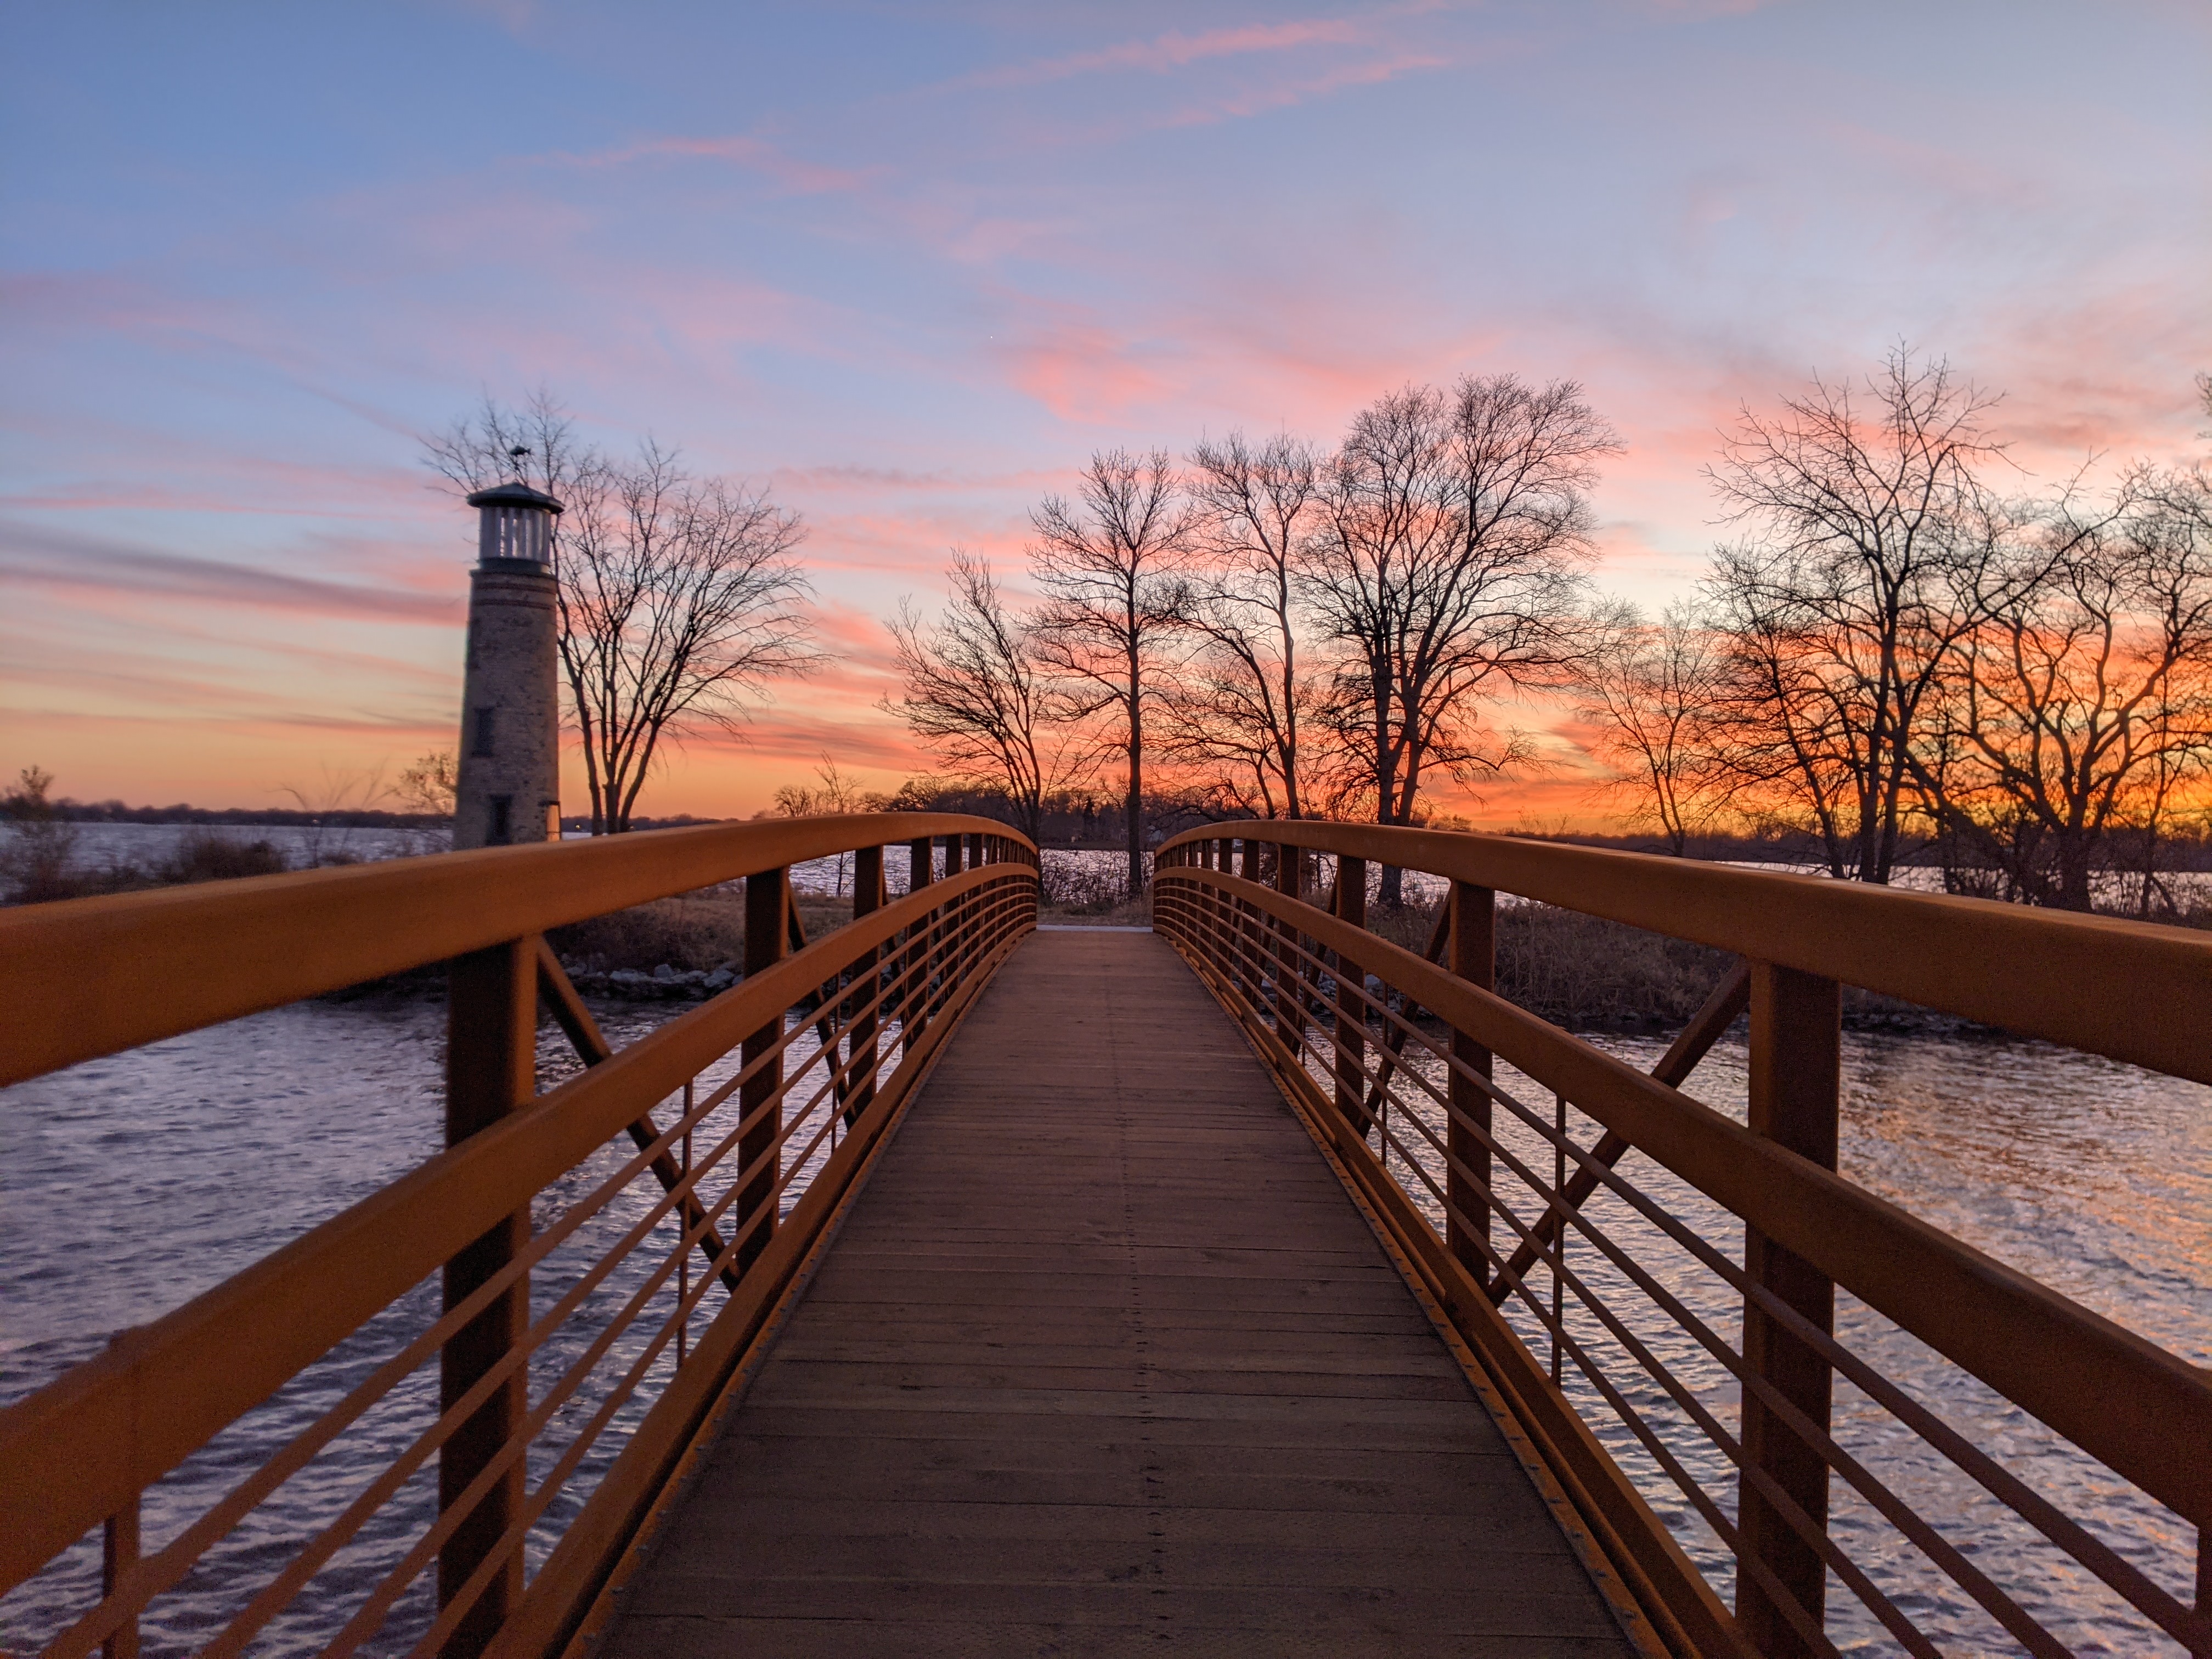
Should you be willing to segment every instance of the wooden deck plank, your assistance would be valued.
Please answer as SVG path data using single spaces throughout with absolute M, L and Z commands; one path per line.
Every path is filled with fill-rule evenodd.
M 1123 1655 L 1148 1652 L 1620 1656 L 1630 1650 L 1522 1470 L 1352 1206 L 1232 1026 L 1163 941 L 1139 933 L 1051 933 L 1029 940 L 985 994 L 903 1125 L 647 1565 L 628 1589 L 605 1651 L 622 1659 L 693 1653 Z

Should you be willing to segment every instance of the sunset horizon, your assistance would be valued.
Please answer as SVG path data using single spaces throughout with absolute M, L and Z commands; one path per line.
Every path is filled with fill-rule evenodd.
M 1728 524 L 1703 474 L 1740 411 L 1873 374 L 1900 342 L 2003 398 L 1989 421 L 2021 491 L 2204 453 L 2193 375 L 2212 364 L 2201 173 L 2203 22 L 2166 8 L 1825 15 L 1791 7 L 1383 8 L 1288 17 L 1264 9 L 783 14 L 757 25 L 672 9 L 630 30 L 592 13 L 526 4 L 418 8 L 349 19 L 136 19 L 126 38 L 97 9 L 18 19 L 9 107 L 9 486 L 0 513 L 8 774 L 38 764 L 75 799 L 257 808 L 362 789 L 456 742 L 471 515 L 422 463 L 422 441 L 490 399 L 561 398 L 586 440 L 620 456 L 649 437 L 802 514 L 820 664 L 766 688 L 739 738 L 696 732 L 664 754 L 640 804 L 648 816 L 750 817 L 830 757 L 870 790 L 937 769 L 894 714 L 889 619 L 902 599 L 938 607 L 950 549 L 970 550 L 1025 597 L 1030 513 L 1102 449 L 1188 451 L 1235 430 L 1336 442 L 1358 410 L 1397 387 L 1496 374 L 1575 381 L 1624 441 L 1595 485 L 1595 592 L 1656 611 L 1691 591 Z M 1617 827 L 1564 698 L 1496 702 L 1484 719 L 1534 733 L 1541 763 L 1470 790 L 1437 773 L 1423 799 L 1482 826 Z M 2063 74 L 2067 120 L 2028 89 Z M 585 794 L 573 740 L 563 756 L 563 801 Z

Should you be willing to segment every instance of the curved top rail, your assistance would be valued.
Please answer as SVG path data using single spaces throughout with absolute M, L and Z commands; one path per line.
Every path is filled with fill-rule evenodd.
M 957 814 L 878 813 L 673 829 L 544 845 L 497 848 L 0 910 L 0 1005 L 9 1014 L 0 1035 L 0 1086 L 239 1017 L 671 895 L 853 849 L 959 834 L 992 834 L 1036 851 L 1025 836 L 995 820 Z
M 494 1224 L 521 1206 L 634 1121 L 643 1106 L 665 1097 L 823 980 L 941 902 L 937 885 L 878 910 L 678 1018 L 403 1175 L 304 1234 L 154 1321 L 121 1334 L 103 1351 L 0 1413 L 0 1583 L 12 1585 L 176 1465 Z M 988 867 L 945 878 L 941 890 L 947 900 L 1004 878 Z
M 2212 936 L 2186 929 L 1980 900 L 1920 894 L 1807 875 L 1772 873 L 1656 855 L 1567 846 L 1485 834 L 1319 822 L 1271 820 L 1228 822 L 1182 833 L 1161 846 L 1160 861 L 1183 845 L 1231 837 L 1296 846 L 1435 874 L 1698 942 L 2198 1082 L 2212 1082 Z

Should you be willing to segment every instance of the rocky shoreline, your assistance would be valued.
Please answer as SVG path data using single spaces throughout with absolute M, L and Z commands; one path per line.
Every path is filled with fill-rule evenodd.
M 649 972 L 633 969 L 594 969 L 566 959 L 562 965 L 578 991 L 586 996 L 626 1001 L 704 1000 L 736 984 L 741 977 L 732 963 L 723 963 L 710 969 L 679 969 L 668 963 L 660 963 Z

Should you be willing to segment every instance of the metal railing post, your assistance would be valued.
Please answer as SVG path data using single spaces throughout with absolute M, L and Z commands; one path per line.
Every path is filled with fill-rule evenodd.
M 1240 899 L 1237 903 L 1236 928 L 1243 941 L 1238 967 L 1250 976 L 1245 989 L 1256 1012 L 1264 1019 L 1266 1008 L 1263 926 L 1250 902 Z M 1249 836 L 1243 838 L 1240 875 L 1243 879 L 1257 884 L 1261 881 L 1261 853 L 1258 841 Z
M 1355 1131 L 1364 1139 L 1370 1127 L 1365 1106 L 1365 1005 L 1360 999 L 1365 987 L 1364 967 L 1338 952 L 1334 960 L 1337 1010 L 1334 1021 L 1336 1052 L 1336 1104 Z M 1336 876 L 1336 914 L 1340 921 L 1363 930 L 1366 925 L 1366 865 L 1364 860 L 1339 855 Z
M 140 1559 L 142 1495 L 134 1493 L 128 1504 L 104 1522 L 101 1587 L 102 1599 L 112 1595 L 123 1574 Z M 139 1620 L 135 1614 L 101 1643 L 102 1659 L 139 1659 L 141 1650 Z
M 1828 1468 L 1825 1458 L 1747 1388 L 1742 1402 L 1741 1439 L 1747 1465 L 1739 1493 L 1737 1613 L 1748 1638 L 1761 1654 L 1791 1659 L 1814 1652 L 1769 1590 L 1743 1564 L 1762 1562 L 1817 1629 L 1823 1622 L 1826 1567 L 1820 1554 L 1750 1477 L 1752 1468 L 1765 1474 L 1824 1531 L 1828 1515 Z M 1827 1170 L 1836 1168 L 1840 1076 L 1840 994 L 1835 980 L 1756 962 L 1750 971 L 1748 1127 Z M 1830 1424 L 1832 1375 L 1826 1359 L 1747 1299 L 1741 1351 L 1750 1371 L 1772 1384 L 1817 1427 Z M 1825 1333 L 1833 1331 L 1833 1282 L 1798 1256 L 1746 1226 L 1746 1273 Z
M 1452 1255 L 1480 1282 L 1487 1282 L 1491 1270 L 1486 1249 L 1490 1235 L 1492 1163 L 1489 1147 L 1483 1137 L 1492 1129 L 1492 1103 L 1481 1088 L 1455 1066 L 1449 1079 L 1447 1201 L 1447 1244 Z M 1451 891 L 1450 969 L 1455 975 L 1485 990 L 1495 989 L 1495 890 L 1490 888 L 1455 880 Z M 1492 1051 L 1456 1029 L 1452 1035 L 1453 1058 L 1484 1080 L 1492 1077 Z
M 928 926 L 925 921 L 906 929 L 904 947 L 896 974 L 902 987 L 888 1004 L 901 1021 L 902 1054 L 909 1052 L 921 1028 L 920 1014 L 925 1001 L 920 971 L 922 958 L 922 944 Z M 909 842 L 909 894 L 920 892 L 933 882 L 933 839 L 923 836 Z
M 761 1111 L 760 1120 L 740 1134 L 737 1155 L 740 1171 L 765 1160 L 744 1182 L 736 1202 L 732 1225 L 733 1236 L 742 1240 L 736 1250 L 736 1268 L 742 1274 L 766 1248 L 775 1226 L 775 1197 L 780 1108 L 774 1104 L 781 1093 L 782 1057 L 777 1053 L 740 1086 L 740 1120 Z M 772 967 L 787 955 L 790 908 L 788 869 L 779 867 L 746 877 L 744 968 L 748 980 Z M 775 1050 L 782 1036 L 784 1013 L 780 1009 L 770 1022 L 743 1038 L 740 1063 L 747 1066 Z
M 448 964 L 446 1145 L 453 1147 L 526 1106 L 535 1097 L 538 940 L 534 935 L 457 957 Z M 453 1432 L 440 1450 L 440 1509 L 449 1511 L 520 1431 L 527 1413 L 527 1367 L 519 1365 Z M 448 1410 L 502 1360 L 522 1338 L 529 1318 L 528 1278 L 525 1273 L 447 1340 L 441 1352 L 441 1407 Z M 526 1459 L 515 1457 L 451 1534 L 439 1552 L 438 1604 L 447 1607 L 495 1549 L 518 1514 L 525 1497 Z M 527 1207 L 505 1218 L 451 1258 L 443 1270 L 443 1307 L 453 1310 L 508 1265 L 530 1238 Z M 523 1591 L 523 1557 L 515 1544 L 440 1650 L 446 1659 L 471 1659 L 485 1650 Z
M 857 959 L 851 971 L 851 982 L 859 989 L 858 1007 L 853 1012 L 849 1042 L 851 1092 L 844 1117 L 848 1127 L 873 1101 L 879 1057 L 877 1051 L 878 1014 L 872 1006 L 882 982 L 882 950 L 872 948 Z M 884 899 L 884 849 L 879 846 L 856 849 L 853 915 L 856 921 L 878 908 Z
M 1275 1008 L 1278 1036 L 1287 1042 L 1294 1062 L 1298 1060 L 1304 1049 L 1305 1020 L 1302 967 L 1296 948 L 1297 924 L 1288 920 L 1279 920 L 1275 925 L 1276 983 Z M 1302 896 L 1303 850 L 1285 843 L 1276 845 L 1275 890 L 1294 900 Z

